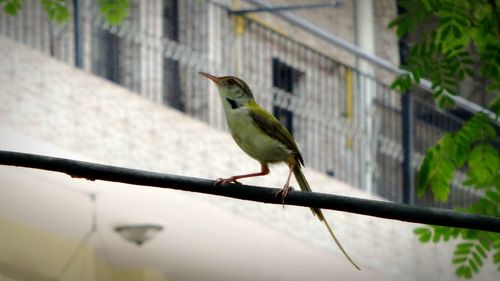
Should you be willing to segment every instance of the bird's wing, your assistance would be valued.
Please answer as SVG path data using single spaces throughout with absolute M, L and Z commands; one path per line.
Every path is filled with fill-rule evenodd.
M 302 165 L 304 165 L 304 162 L 299 150 L 292 136 L 288 130 L 270 113 L 258 105 L 257 103 L 253 102 L 249 107 L 249 114 L 252 120 L 257 127 L 265 133 L 273 138 L 278 140 L 294 153 Z

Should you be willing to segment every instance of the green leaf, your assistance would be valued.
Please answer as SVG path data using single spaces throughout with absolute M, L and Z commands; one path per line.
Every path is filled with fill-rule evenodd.
M 414 229 L 414 233 L 418 236 L 419 236 L 419 241 L 423 243 L 426 243 L 430 241 L 432 234 L 430 229 L 425 227 L 422 227 Z
M 462 34 L 461 30 L 455 25 L 453 25 L 453 29 L 452 27 L 454 38 L 455 36 L 455 39 L 461 38 Z
M 478 268 L 477 264 L 476 263 L 473 259 L 470 259 L 469 262 L 469 266 L 472 270 L 473 272 L 477 273 L 479 271 Z
M 452 29 L 452 25 L 448 24 L 446 26 L 445 24 L 440 34 L 440 39 L 441 41 L 445 41 L 448 36 L 450 33 Z
M 427 190 L 429 181 L 429 176 L 432 166 L 434 151 L 433 149 L 430 149 L 425 155 L 420 167 L 419 172 L 417 176 L 417 195 L 421 197 L 424 195 Z
M 500 167 L 500 157 L 498 153 L 495 148 L 488 144 L 483 143 L 476 146 L 470 153 L 468 162 L 469 168 L 468 174 L 472 176 L 476 180 L 478 185 L 487 185 L 492 182 L 499 171 Z
M 69 18 L 69 14 L 66 3 L 66 0 L 42 0 L 41 2 L 44 9 L 47 13 L 50 19 L 58 23 L 63 23 L 67 22 Z
M 462 167 L 467 160 L 468 156 L 470 152 L 470 142 L 469 142 L 461 136 L 458 134 L 453 134 L 454 146 L 454 150 L 451 152 L 455 153 L 452 156 L 455 163 L 456 167 Z
M 452 263 L 456 264 L 460 263 L 464 263 L 467 259 L 467 257 L 457 257 L 459 258 L 454 258 L 452 259 Z
M 443 235 L 440 229 L 438 228 L 434 228 L 435 232 L 434 232 L 433 243 L 436 243 L 440 241 Z
M 500 115 L 500 95 L 497 95 L 488 105 L 488 106 L 497 116 L 497 120 Z M 500 87 L 500 84 L 499 85 Z
M 483 258 L 487 258 L 487 254 L 486 253 L 482 247 L 478 245 L 476 245 L 476 249 L 478 254 L 482 256 Z
M 457 249 L 462 250 L 466 249 L 467 250 L 471 248 L 474 244 L 471 242 L 465 242 L 461 243 L 457 245 Z
M 462 277 L 469 279 L 473 276 L 472 275 L 470 268 L 464 265 L 460 267 L 456 270 L 456 275 Z
M 11 15 L 16 15 L 19 9 L 20 10 L 21 9 L 24 3 L 24 1 L 22 0 L 3 0 L 1 4 L 3 5 L 3 9 L 6 14 Z
M 483 264 L 481 257 L 477 254 L 479 253 L 473 252 L 473 255 L 472 253 L 474 261 L 478 264 L 476 265 L 482 266 Z
M 499 191 L 489 190 L 487 191 L 486 192 L 486 197 L 495 203 L 500 205 L 500 193 Z
M 493 255 L 493 259 L 494 263 L 500 263 L 500 251 L 498 251 Z
M 106 20 L 111 24 L 120 24 L 128 15 L 129 4 L 129 0 L 100 0 L 98 1 L 101 13 L 105 16 Z
M 469 243 L 473 244 L 470 246 L 474 246 L 476 245 L 475 241 L 477 237 L 476 236 L 475 234 L 480 233 L 480 231 L 472 229 L 462 228 L 461 227 L 460 235 L 462 239 L 465 243 Z
M 398 89 L 402 92 L 405 92 L 409 90 L 412 84 L 412 79 L 410 74 L 409 73 L 405 73 L 400 75 L 393 81 L 393 82 L 390 87 L 393 89 Z
M 452 236 L 455 229 L 455 228 L 446 227 L 442 226 L 431 226 L 432 230 L 434 230 L 433 241 L 435 243 L 439 242 L 440 241 L 449 241 L 449 240 Z
M 470 205 L 466 210 L 470 213 L 486 215 L 491 216 L 500 216 L 500 213 L 498 205 L 489 200 L 485 198 L 480 198 L 475 202 Z M 490 247 L 487 245 L 483 245 L 486 250 Z
M 461 229 L 459 228 L 452 228 L 451 235 L 453 238 L 457 238 L 461 231 Z
M 437 0 L 422 0 L 422 2 L 426 10 L 431 11 L 439 10 L 440 5 L 441 7 L 441 2 Z
M 454 102 L 449 96 L 445 95 L 441 95 L 438 100 L 438 104 L 440 108 L 446 108 L 450 107 L 454 105 Z M 454 95 L 455 95 L 455 90 L 450 88 L 446 88 L 446 91 Z
M 494 249 L 500 249 L 500 239 L 497 240 L 492 243 L 492 245 Z
M 461 249 L 463 250 L 458 249 L 456 250 L 455 250 L 453 254 L 457 256 L 466 255 L 467 255 L 471 252 L 470 251 L 469 249 Z
M 448 197 L 450 190 L 450 184 L 454 176 L 455 168 L 453 164 L 450 159 L 443 154 L 441 154 L 439 158 L 435 157 L 435 162 L 433 166 L 433 170 L 430 172 L 431 182 L 431 189 L 433 193 L 435 199 L 439 201 L 446 201 Z
M 487 86 L 487 90 L 491 92 L 493 92 L 500 91 L 500 81 L 496 81 L 492 79 L 488 85 Z M 497 121 L 499 117 L 498 107 L 496 107 L 493 109 L 496 116 Z
M 487 241 L 484 239 L 479 239 L 480 245 L 481 245 L 483 249 L 488 250 L 490 250 L 490 245 L 489 241 Z M 478 248 L 479 248 L 477 244 L 476 246 Z M 480 233 L 482 232 L 477 232 Z

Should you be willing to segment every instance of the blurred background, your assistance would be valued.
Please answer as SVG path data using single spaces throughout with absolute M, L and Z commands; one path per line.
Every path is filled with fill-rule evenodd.
M 50 21 L 38 1 L 27 0 L 15 17 L 0 12 L 0 149 L 35 153 L 210 179 L 259 170 L 259 164 L 240 151 L 228 133 L 216 87 L 197 73 L 203 71 L 216 75 L 235 75 L 247 81 L 258 103 L 274 114 L 293 134 L 306 161 L 305 173 L 315 191 L 442 208 L 464 207 L 479 197 L 474 190 L 461 187 L 461 174 L 453 184 L 449 201 L 435 204 L 431 196 L 415 197 L 415 172 L 427 148 L 446 132 L 457 130 L 473 113 L 459 104 L 451 110 L 437 110 L 430 93 L 421 88 L 406 96 L 390 88 L 406 48 L 386 25 L 399 14 L 395 0 L 338 2 L 237 0 L 172 0 L 130 1 L 129 15 L 121 25 L 111 25 L 100 14 L 97 1 L 66 1 L 72 18 L 65 26 Z M 102 182 L 90 182 L 53 173 L 0 166 L 1 187 L 0 208 L 0 280 L 427 280 L 457 280 L 451 260 L 454 244 L 422 245 L 411 231 L 416 225 L 330 211 L 325 213 L 346 249 L 364 270 L 359 272 L 352 268 L 335 246 L 322 226 L 306 208 L 273 206 L 204 195 Z M 270 176 L 243 181 L 250 184 L 280 187 L 285 182 L 286 167 L 276 166 Z M 471 93 L 468 103 L 483 105 L 487 93 L 470 82 L 460 86 Z M 485 264 L 477 280 L 495 280 L 495 267 Z M 302 9 L 267 11 L 265 7 L 298 7 Z

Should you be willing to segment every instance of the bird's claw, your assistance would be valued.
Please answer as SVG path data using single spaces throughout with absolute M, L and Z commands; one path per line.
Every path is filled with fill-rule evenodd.
M 295 189 L 291 186 L 285 186 L 275 194 L 275 198 L 277 198 L 280 193 L 282 196 L 282 203 L 284 209 L 285 205 L 284 207 L 285 196 L 286 197 L 290 191 L 291 191 Z
M 215 186 L 222 184 L 234 183 L 235 184 L 242 184 L 233 177 L 229 177 L 231 178 L 225 178 L 227 179 L 221 178 L 217 178 L 215 181 L 214 187 Z

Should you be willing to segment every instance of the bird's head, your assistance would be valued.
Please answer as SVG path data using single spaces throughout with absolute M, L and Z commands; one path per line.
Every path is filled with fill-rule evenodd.
M 216 85 L 219 91 L 220 95 L 224 98 L 228 98 L 239 102 L 244 104 L 250 100 L 254 99 L 253 95 L 250 89 L 246 83 L 242 80 L 234 76 L 223 76 L 219 77 L 203 72 L 199 72 L 199 74 L 213 81 Z

